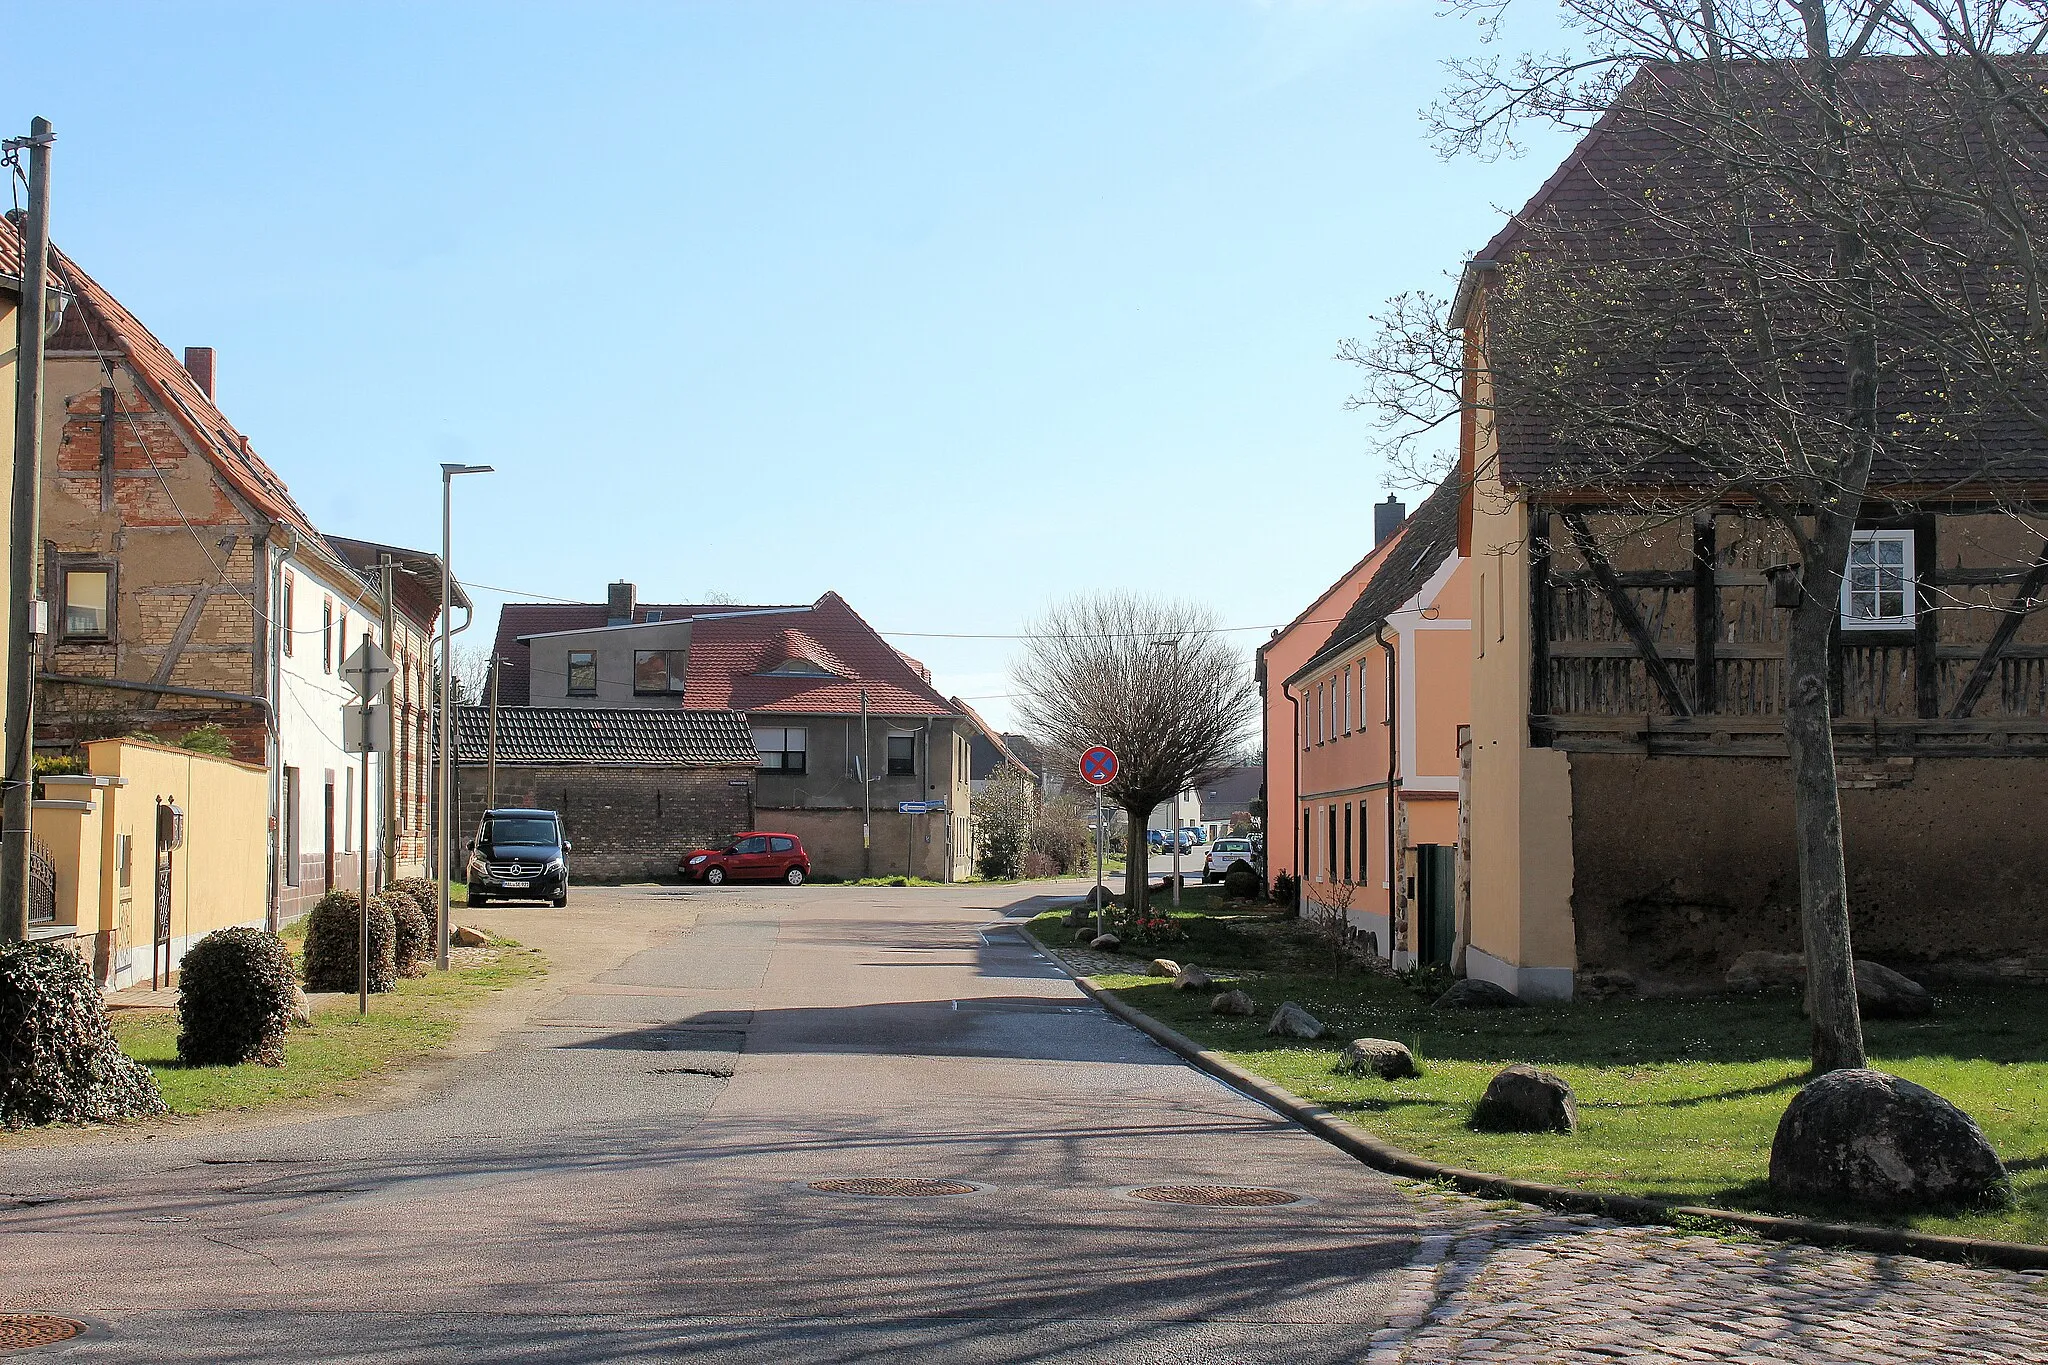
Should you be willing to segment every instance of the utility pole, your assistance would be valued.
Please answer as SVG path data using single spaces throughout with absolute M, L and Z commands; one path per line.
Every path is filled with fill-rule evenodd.
M 29 156 L 27 213 L 22 226 L 24 264 L 22 297 L 17 315 L 17 384 L 11 508 L 5 716 L 5 788 L 0 810 L 0 941 L 19 941 L 27 938 L 30 906 L 31 811 L 33 790 L 34 678 L 41 639 L 47 628 L 46 609 L 39 592 L 41 471 L 46 313 L 49 288 L 49 145 L 55 140 L 49 120 L 36 116 L 26 138 L 8 139 L 3 146 L 10 155 L 26 148 Z
M 488 720 L 487 766 L 485 810 L 496 809 L 496 786 L 499 679 L 500 666 L 503 661 L 494 651 L 491 662 Z
M 862 749 L 856 771 L 861 783 L 863 803 L 863 879 L 872 877 L 871 824 L 871 783 L 868 769 L 870 753 L 868 695 L 866 688 L 862 688 L 859 693 L 860 703 Z
M 397 780 L 398 690 L 396 686 L 387 702 L 392 716 L 393 744 L 380 760 L 382 822 L 383 832 L 380 842 L 382 884 L 388 886 L 398 879 L 397 872 L 400 813 L 397 806 Z M 395 636 L 394 591 L 395 563 L 389 554 L 379 553 L 382 623 L 385 651 L 395 661 L 402 655 Z

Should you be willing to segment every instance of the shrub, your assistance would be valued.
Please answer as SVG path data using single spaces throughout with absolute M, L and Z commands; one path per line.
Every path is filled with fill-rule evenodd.
M 424 878 L 408 878 L 393 882 L 388 890 L 405 892 L 415 901 L 424 919 L 427 937 L 430 942 L 438 942 L 439 887 L 436 881 Z
M 1295 874 L 1283 872 L 1274 876 L 1272 894 L 1275 901 L 1287 907 L 1291 914 L 1299 914 L 1299 880 Z
M 435 943 L 428 930 L 428 919 L 412 894 L 394 887 L 374 896 L 374 903 L 385 907 L 391 916 L 394 928 L 394 966 L 397 976 L 408 977 L 423 974 L 434 957 Z
M 56 1122 L 102 1122 L 167 1113 L 159 1086 L 148 1070 L 120 1052 L 111 1031 L 102 994 L 84 960 L 65 948 L 49 943 L 26 942 L 0 945 L 0 1126 L 11 1128 Z
M 230 927 L 206 935 L 184 955 L 180 971 L 178 1056 L 186 1065 L 237 1065 L 251 1060 L 274 1066 L 284 1062 L 284 1041 L 295 1004 L 296 980 L 288 950 L 277 936 L 253 927 Z
M 339 888 L 324 895 L 309 914 L 304 959 L 306 984 L 310 990 L 357 991 L 359 984 L 360 903 L 354 892 Z M 373 896 L 369 921 L 370 956 L 369 989 L 374 992 L 390 991 L 395 983 L 395 927 L 388 907 Z
M 1088 866 L 1092 858 L 1092 836 L 1084 815 L 1080 797 L 1071 791 L 1045 798 L 1033 818 L 1030 837 L 1032 852 L 1050 862 L 1050 874 L 1065 875 Z M 1033 872 L 1028 875 L 1050 875 L 1043 872 Z
M 1009 880 L 1022 876 L 1036 807 L 1036 789 L 1031 777 L 1007 766 L 989 779 L 983 792 L 973 799 L 973 817 L 978 851 L 977 868 L 986 880 Z
M 1231 866 L 1223 878 L 1223 885 L 1227 896 L 1240 899 L 1255 899 L 1261 890 L 1258 876 L 1246 862 L 1240 861 Z

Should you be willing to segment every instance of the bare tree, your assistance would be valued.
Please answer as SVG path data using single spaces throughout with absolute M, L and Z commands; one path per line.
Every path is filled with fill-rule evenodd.
M 1784 722 L 1794 787 L 1801 910 L 1816 1072 L 1863 1065 L 1832 726 L 1831 655 L 1854 530 L 1874 489 L 1892 515 L 1947 495 L 2002 498 L 2023 471 L 2003 466 L 1999 432 L 2048 435 L 2048 112 L 2038 53 L 2048 41 L 2048 9 L 1990 0 L 1561 0 L 1574 41 L 1565 51 L 1460 63 L 1432 121 L 1445 152 L 1491 154 L 1511 147 L 1526 120 L 1632 138 L 1637 159 L 1583 163 L 1593 194 L 1531 214 L 1502 260 L 1473 263 L 1487 280 L 1480 312 L 1453 321 L 1443 301 L 1412 294 L 1391 301 L 1371 342 L 1344 349 L 1367 373 L 1360 402 L 1377 413 L 1403 458 L 1415 458 L 1468 413 L 1484 436 L 1570 452 L 1550 485 L 1606 493 L 1607 530 L 1568 514 L 1569 549 L 1590 564 L 1607 552 L 1599 541 L 1736 507 L 1788 546 L 1787 587 L 1797 584 L 1785 640 Z M 1461 0 L 1457 7 L 1491 28 L 1507 0 Z
M 1146 820 L 1158 805 L 1186 787 L 1209 779 L 1238 760 L 1257 703 L 1246 660 L 1220 636 L 1214 615 L 1203 607 L 1117 592 L 1080 595 L 1053 606 L 1033 624 L 1022 658 L 1014 665 L 1019 718 L 1049 753 L 1078 753 L 1102 744 L 1117 752 L 1121 767 L 1105 794 L 1129 814 L 1126 882 L 1132 909 L 1142 912 L 1148 907 Z

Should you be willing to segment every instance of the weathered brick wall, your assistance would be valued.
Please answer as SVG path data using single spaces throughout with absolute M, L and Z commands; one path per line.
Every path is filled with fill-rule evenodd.
M 756 828 L 796 833 L 811 858 L 813 874 L 854 880 L 864 875 L 861 838 L 862 813 L 857 809 L 760 809 L 755 816 Z M 872 819 L 872 876 L 912 875 L 936 881 L 946 879 L 946 815 L 905 816 L 892 809 L 876 809 Z M 956 876 L 964 875 L 964 852 L 956 849 Z
M 1718 983 L 1735 956 L 1753 949 L 1790 953 L 1801 951 L 1792 789 L 1785 761 L 1765 758 L 1667 757 L 1581 752 L 1572 754 L 1573 906 L 1580 971 L 1627 971 L 1646 986 Z M 2048 794 L 2048 758 L 1902 759 L 1843 763 L 1839 776 L 1856 954 L 1907 969 L 1950 969 L 2038 952 L 2048 926 L 2048 843 L 2028 833 Z
M 729 783 L 751 778 L 751 769 L 613 768 L 572 765 L 501 765 L 497 775 L 497 806 L 551 809 L 561 814 L 574 847 L 568 858 L 572 881 L 672 878 L 679 853 L 688 848 L 722 844 L 751 823 L 749 786 Z M 472 838 L 484 808 L 484 765 L 463 763 L 456 770 L 459 843 Z

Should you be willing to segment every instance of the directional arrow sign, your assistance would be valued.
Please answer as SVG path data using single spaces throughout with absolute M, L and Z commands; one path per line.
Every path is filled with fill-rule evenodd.
M 348 655 L 342 666 L 341 674 L 355 692 L 366 699 L 373 699 L 383 693 L 389 684 L 394 672 L 393 662 L 374 641 L 366 637 L 356 649 Z

